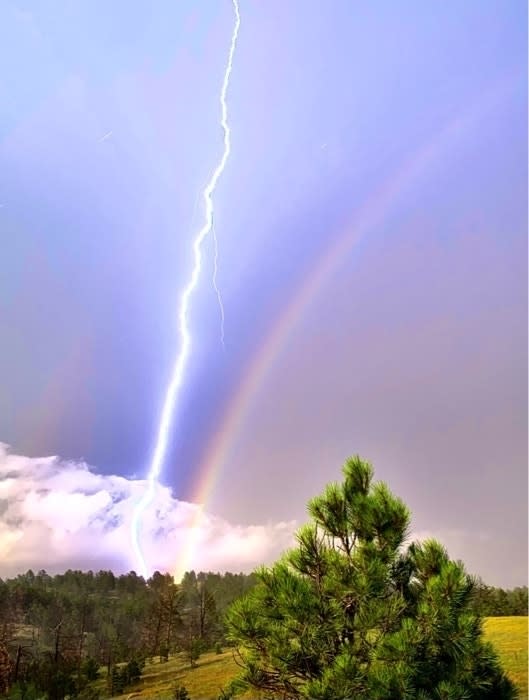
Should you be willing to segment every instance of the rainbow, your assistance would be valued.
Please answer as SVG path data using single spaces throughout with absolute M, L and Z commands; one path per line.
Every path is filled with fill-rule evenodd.
M 407 188 L 436 165 L 444 154 L 456 145 L 463 134 L 486 112 L 494 106 L 516 82 L 517 76 L 510 75 L 498 81 L 468 109 L 451 121 L 442 129 L 422 148 L 406 161 L 369 197 L 350 223 L 335 237 L 324 255 L 309 272 L 293 295 L 283 311 L 271 326 L 259 348 L 247 365 L 236 392 L 228 405 L 220 424 L 212 437 L 197 471 L 198 477 L 190 500 L 200 505 L 185 546 L 184 551 L 180 553 L 175 575 L 180 575 L 192 567 L 193 555 L 200 530 L 201 515 L 209 500 L 219 475 L 233 453 L 253 405 L 265 383 L 265 379 L 286 347 L 293 332 L 302 319 L 306 310 L 323 288 L 326 282 L 363 238 L 382 224 Z

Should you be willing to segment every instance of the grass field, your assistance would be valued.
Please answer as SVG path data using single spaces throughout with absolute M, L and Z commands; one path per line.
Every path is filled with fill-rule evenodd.
M 126 694 L 119 697 L 123 700 L 129 700 L 145 698 L 164 700 L 169 700 L 173 695 L 172 690 L 177 686 L 185 686 L 192 700 L 216 700 L 222 687 L 228 683 L 239 672 L 230 650 L 221 654 L 209 653 L 200 657 L 195 668 L 191 669 L 185 661 L 177 655 L 165 663 L 146 664 L 141 682 Z M 100 681 L 100 688 L 104 697 L 105 683 Z
M 498 652 L 504 668 L 510 677 L 520 690 L 520 700 L 528 700 L 528 617 L 502 617 L 498 618 L 489 618 L 485 620 L 485 637 L 490 640 Z
M 221 687 L 231 680 L 239 671 L 230 651 L 218 655 L 213 653 L 203 655 L 199 660 L 196 668 L 190 669 L 183 659 L 175 656 L 166 663 L 155 663 L 146 665 L 141 683 L 120 698 L 124 700 L 131 700 L 144 698 L 169 700 L 172 696 L 172 689 L 176 686 L 185 686 L 192 700 L 216 700 Z M 485 635 L 493 644 L 497 650 L 506 671 L 520 690 L 520 700 L 528 700 L 528 617 L 504 617 L 502 618 L 488 618 L 485 622 Z M 99 681 L 104 698 L 104 681 Z M 242 698 L 256 698 L 255 693 Z

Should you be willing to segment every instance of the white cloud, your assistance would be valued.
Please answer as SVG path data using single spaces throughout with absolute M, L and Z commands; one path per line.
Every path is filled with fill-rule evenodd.
M 35 571 L 43 568 L 52 573 L 70 568 L 89 569 L 111 568 L 114 572 L 140 571 L 132 551 L 130 526 L 133 509 L 143 494 L 146 485 L 144 480 L 114 475 L 99 474 L 83 462 L 68 462 L 56 457 L 33 458 L 10 454 L 8 447 L 0 442 L 0 577 L 8 577 L 31 568 Z M 168 571 L 178 576 L 185 570 L 250 571 L 262 563 L 271 563 L 287 548 L 294 544 L 293 534 L 299 524 L 294 521 L 251 525 L 237 525 L 215 516 L 195 504 L 176 500 L 168 487 L 158 486 L 154 500 L 144 513 L 141 540 L 143 552 L 150 570 Z M 509 543 L 505 543 L 488 568 L 483 563 L 491 559 L 492 537 L 486 532 L 443 528 L 434 531 L 416 529 L 409 540 L 422 540 L 432 536 L 445 545 L 451 558 L 464 560 L 468 571 L 481 574 L 490 585 L 515 586 L 524 581 L 525 573 L 513 565 Z
M 8 447 L 0 442 L 0 576 L 7 577 L 31 568 L 36 571 L 43 568 L 50 572 L 73 568 L 89 569 L 112 568 L 115 572 L 139 568 L 132 554 L 130 526 L 133 509 L 146 487 L 145 480 L 98 474 L 83 462 L 67 462 L 56 457 L 32 458 L 10 454 Z M 143 552 L 150 568 L 179 574 L 185 569 L 249 571 L 259 564 L 271 562 L 293 542 L 294 521 L 248 526 L 235 525 L 204 511 L 198 505 L 176 500 L 168 487 L 158 486 L 154 500 L 144 513 L 141 539 Z

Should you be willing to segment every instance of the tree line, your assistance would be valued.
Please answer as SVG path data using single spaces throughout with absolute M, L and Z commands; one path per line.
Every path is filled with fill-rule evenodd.
M 231 604 L 253 588 L 258 580 L 257 574 L 187 572 L 178 584 L 169 574 L 155 573 L 146 581 L 134 572 L 117 576 L 110 571 L 86 572 L 71 570 L 52 576 L 41 570 L 36 575 L 30 570 L 13 578 L 0 581 L 0 693 L 31 687 L 48 695 L 51 700 L 74 696 L 91 698 L 90 683 L 97 679 L 104 667 L 109 695 L 118 695 L 140 678 L 145 661 L 158 656 L 162 662 L 175 653 L 183 653 L 193 666 L 203 651 L 227 646 L 225 614 Z M 478 581 L 469 607 L 480 616 L 528 615 L 528 588 L 524 587 L 506 590 L 485 585 L 482 581 Z
M 91 683 L 104 672 L 109 696 L 116 695 L 140 678 L 145 661 L 156 657 L 165 662 L 173 653 L 183 653 L 192 667 L 203 651 L 226 645 L 224 615 L 229 605 L 255 585 L 255 575 L 187 572 L 178 584 L 171 575 L 156 572 L 146 581 L 134 572 L 117 576 L 110 571 L 86 572 L 71 570 L 52 576 L 43 571 L 30 572 L 0 582 L 0 695 L 29 692 L 44 694 L 51 700 L 61 700 L 66 697 L 92 698 Z
M 504 590 L 504 588 L 488 586 L 479 579 L 476 583 L 476 590 L 470 607 L 477 613 L 484 617 L 524 616 L 528 616 L 528 586 L 518 587 L 511 590 Z
M 0 650 L 0 693 L 32 687 L 54 699 L 72 696 L 91 698 L 90 684 L 99 677 L 102 667 L 106 676 L 109 695 L 118 695 L 140 678 L 146 660 L 159 657 L 162 662 L 175 653 L 184 653 L 190 665 L 194 665 L 203 651 L 224 648 L 227 644 L 225 615 L 231 604 L 255 587 L 258 581 L 257 574 L 187 572 L 178 584 L 169 574 L 155 573 L 146 581 L 134 572 L 117 576 L 110 571 L 86 572 L 71 570 L 52 576 L 41 570 L 36 574 L 30 570 L 13 578 L 0 581 L 0 649 L 4 650 L 4 670 L 2 675 L 2 655 Z M 469 608 L 481 616 L 528 615 L 528 588 L 520 587 L 510 590 L 488 586 L 478 579 Z

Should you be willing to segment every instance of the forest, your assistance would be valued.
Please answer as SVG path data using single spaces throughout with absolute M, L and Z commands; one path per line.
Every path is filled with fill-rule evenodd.
M 158 656 L 163 661 L 176 652 L 184 652 L 192 666 L 203 651 L 225 645 L 224 614 L 229 605 L 255 584 L 255 575 L 187 572 L 178 584 L 171 575 L 156 572 L 146 581 L 133 572 L 117 576 L 110 571 L 69 571 L 52 576 L 41 570 L 36 575 L 31 571 L 0 583 L 0 692 L 5 693 L 22 686 L 31 686 L 55 699 L 71 696 L 84 697 L 92 683 L 102 671 L 107 675 L 109 695 L 117 695 L 140 676 L 145 660 Z M 117 667 L 124 662 L 128 665 L 122 669 Z
M 22 690 L 35 689 L 48 694 L 50 699 L 59 699 L 72 695 L 81 698 L 93 698 L 91 683 L 102 674 L 106 676 L 109 695 L 118 695 L 139 678 L 145 661 L 157 657 L 163 662 L 176 653 L 183 653 L 192 667 L 204 651 L 225 649 L 230 643 L 226 637 L 225 614 L 231 604 L 256 585 L 257 575 L 238 573 L 187 572 L 178 583 L 170 575 L 157 572 L 146 581 L 134 572 L 118 576 L 110 571 L 87 572 L 69 570 L 52 576 L 41 570 L 36 574 L 30 570 L 13 578 L 0 581 L 0 675 L 1 690 L 13 697 L 23 697 Z M 489 586 L 478 580 L 471 608 L 482 617 L 527 616 L 529 590 L 525 587 L 506 590 Z

